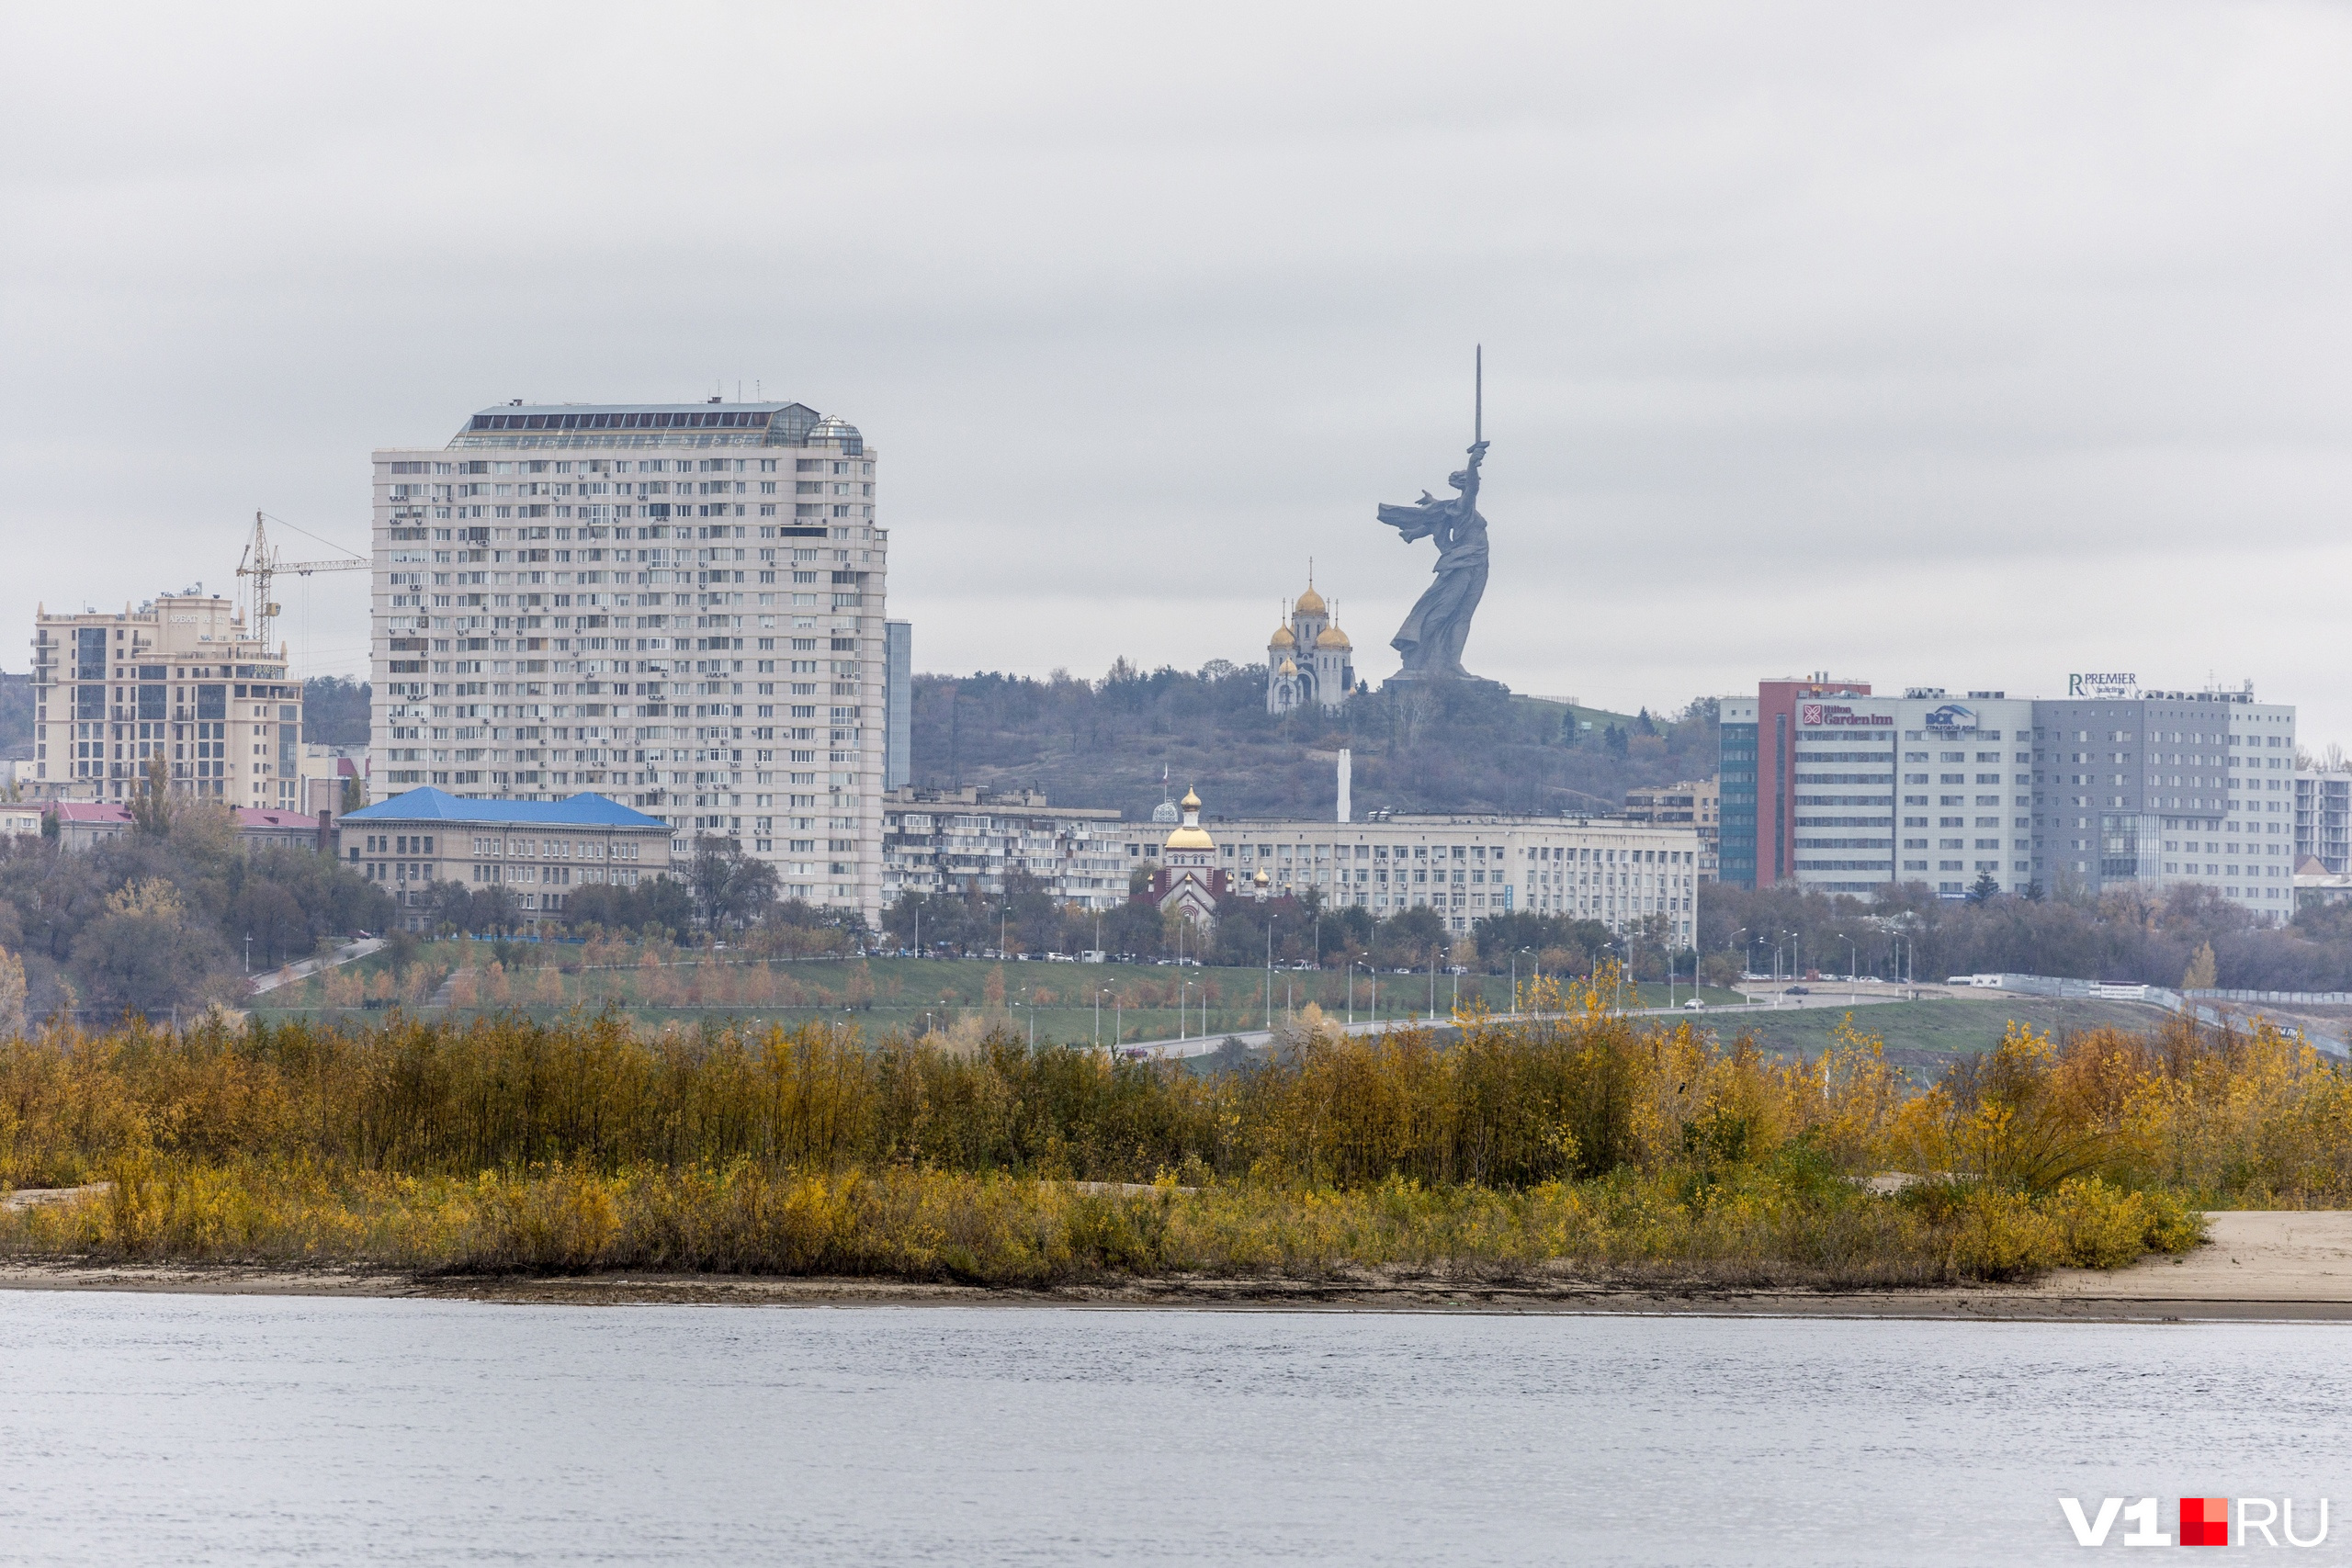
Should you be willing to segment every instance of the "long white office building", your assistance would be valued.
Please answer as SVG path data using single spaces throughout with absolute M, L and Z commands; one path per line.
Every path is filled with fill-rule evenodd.
M 1263 869 L 1272 894 L 1320 892 L 1330 905 L 1355 904 L 1384 920 L 1415 906 L 1444 910 L 1451 930 L 1466 932 L 1483 916 L 1519 910 L 1589 919 L 1621 931 L 1649 916 L 1665 916 L 1678 942 L 1687 946 L 1694 937 L 1701 842 L 1696 828 L 1634 823 L 1619 819 L 1396 813 L 1348 824 L 1301 820 L 1231 820 L 1208 823 L 1221 868 L 1237 892 L 1247 894 Z M 1158 824 L 1124 824 L 1126 863 L 1134 867 L 1157 855 L 1165 827 Z
M 553 800 L 594 791 L 669 822 L 679 855 L 700 835 L 728 836 L 776 870 L 784 895 L 880 915 L 885 746 L 887 531 L 876 525 L 876 457 L 855 427 L 797 403 L 719 403 L 671 405 L 506 405 L 476 412 L 445 446 L 387 448 L 373 453 L 372 766 L 386 795 L 426 784 L 462 798 Z

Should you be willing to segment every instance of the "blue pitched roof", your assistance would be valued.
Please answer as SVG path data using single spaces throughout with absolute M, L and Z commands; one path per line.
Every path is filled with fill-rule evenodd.
M 459 823 L 520 824 L 537 826 L 668 829 L 662 820 L 628 808 L 599 794 L 584 793 L 561 801 L 543 802 L 459 798 L 432 787 L 419 788 L 344 815 L 341 821 L 443 821 Z

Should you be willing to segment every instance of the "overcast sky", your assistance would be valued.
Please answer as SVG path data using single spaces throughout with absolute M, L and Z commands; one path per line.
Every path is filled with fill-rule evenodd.
M 0 626 L 28 629 L 36 601 L 113 605 L 195 581 L 228 585 L 255 507 L 365 550 L 371 446 L 441 441 L 492 402 L 793 398 L 857 423 L 879 456 L 879 518 L 893 529 L 889 613 L 913 621 L 919 670 L 1101 672 L 1119 654 L 1150 664 L 1260 659 L 1281 602 L 1315 571 L 1374 681 L 1432 558 L 1375 524 L 1374 503 L 1440 490 L 1469 438 L 1471 345 L 1486 344 L 1491 581 L 1465 662 L 1520 689 L 1631 709 L 1821 669 L 1879 682 L 2060 694 L 2068 671 L 2125 669 L 2164 687 L 2242 682 L 2302 707 L 2306 743 L 2352 739 L 2343 649 L 2352 233 L 2352 14 L 2335 6 L 44 6 L 16 13 L 0 66 L 0 349 L 6 353 Z M 288 584 L 285 631 L 310 672 L 365 671 L 363 576 Z

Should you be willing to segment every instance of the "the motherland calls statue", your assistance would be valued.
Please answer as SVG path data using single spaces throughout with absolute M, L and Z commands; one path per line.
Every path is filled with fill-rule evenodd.
M 1483 355 L 1479 353 L 1474 434 L 1467 467 L 1450 475 L 1448 482 L 1460 494 L 1442 501 L 1424 491 L 1418 502 L 1407 505 L 1379 504 L 1378 521 L 1397 529 L 1404 543 L 1432 537 L 1439 548 L 1434 582 L 1424 592 L 1390 643 L 1403 658 L 1396 681 L 1477 680 L 1462 668 L 1462 653 L 1488 576 L 1487 524 L 1476 509 L 1480 466 L 1488 444 L 1483 438 Z

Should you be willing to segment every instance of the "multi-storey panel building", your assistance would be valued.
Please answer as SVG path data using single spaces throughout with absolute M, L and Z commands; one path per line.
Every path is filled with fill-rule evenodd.
M 911 626 L 908 621 L 889 620 L 885 623 L 885 789 L 894 791 L 910 784 L 912 777 L 911 742 L 912 676 Z
M 1695 829 L 1600 818 L 1417 815 L 1397 813 L 1352 823 L 1282 820 L 1222 821 L 1213 825 L 1218 862 L 1236 890 L 1248 891 L 1262 869 L 1273 895 L 1320 893 L 1328 904 L 1361 906 L 1381 919 L 1420 906 L 1445 911 L 1450 930 L 1465 932 L 1481 917 L 1519 910 L 1589 919 L 1621 931 L 1653 914 L 1667 918 L 1675 941 L 1685 946 L 1694 938 L 1700 840 Z M 1126 864 L 1140 867 L 1161 842 L 1141 824 L 1125 825 Z
M 459 797 L 550 801 L 585 789 L 610 795 L 671 824 L 682 857 L 696 835 L 727 836 L 776 870 L 783 895 L 878 916 L 883 899 L 880 807 L 885 772 L 887 531 L 876 525 L 876 457 L 855 428 L 796 403 L 713 404 L 506 406 L 476 413 L 445 447 L 381 449 L 374 454 L 374 768 L 387 794 L 429 785 Z
M 1754 878 L 1756 886 L 1772 886 L 1797 875 L 1796 747 L 1800 704 L 1869 696 L 1870 682 L 1832 678 L 1825 672 L 1804 679 L 1783 678 L 1759 682 L 1756 705 L 1757 742 Z
M 2341 874 L 2352 870 L 2352 772 L 2325 769 L 2299 770 L 2296 780 L 2296 865 L 2301 871 L 2306 859 L 2316 859 L 2327 874 Z
M 2297 773 L 2294 708 L 2255 702 L 2251 691 L 2143 692 L 2131 675 L 2074 675 L 2067 699 L 2013 699 L 1999 692 L 1973 692 L 1957 700 L 1939 688 L 1910 688 L 1902 698 L 1871 697 L 1862 682 L 1762 682 L 1755 710 L 1724 700 L 1725 880 L 1733 879 L 1729 838 L 1747 784 L 1734 753 L 1759 751 L 1756 880 L 1790 880 L 1827 892 L 1873 894 L 1893 884 L 1924 883 L 1947 897 L 1965 895 L 1988 876 L 2003 891 L 2206 885 L 2265 917 L 2292 914 L 2294 869 L 2303 854 L 2352 853 L 2352 778 L 2332 792 L 2321 775 Z M 1760 717 L 1755 744 L 1733 724 L 1753 710 Z
M 2128 885 L 2156 888 L 2185 882 L 2210 885 L 2264 916 L 2291 917 L 2297 825 L 2295 709 L 2254 702 L 2251 691 L 2160 692 L 2141 690 L 2126 677 L 2106 694 L 2036 703 L 2037 728 L 2039 864 L 2045 882 L 2093 891 Z
M 43 799 L 122 802 L 141 794 L 154 760 L 164 761 L 175 793 L 213 799 L 235 807 L 308 811 L 320 808 L 303 790 L 302 687 L 288 672 L 284 651 L 247 636 L 243 616 L 223 597 L 191 592 L 164 595 L 119 613 L 38 614 L 32 643 L 35 729 L 30 793 Z
M 1757 852 L 1758 701 L 1754 696 L 1728 696 L 1719 699 L 1719 879 L 1726 885 L 1751 889 L 1757 886 Z
M 1789 716 L 1787 787 L 1790 856 L 1784 879 L 1826 893 L 1875 894 L 1894 884 L 1923 882 L 1948 897 L 1963 895 L 1987 876 L 2000 891 L 2023 891 L 2032 880 L 2032 703 L 1996 692 L 1973 692 L 1956 700 L 1939 688 L 1910 688 L 1902 697 L 1822 694 L 1799 700 Z
M 1721 781 L 1712 779 L 1630 787 L 1626 794 L 1624 816 L 1633 822 L 1691 826 L 1698 833 L 1701 844 L 1699 872 L 1701 881 L 1717 880 L 1719 869 L 1718 838 L 1721 815 Z
M 1062 902 L 1091 909 L 1116 908 L 1128 896 L 1128 862 L 1121 852 L 1121 816 L 1115 809 L 1053 807 L 1037 792 L 983 796 L 976 787 L 928 791 L 909 786 L 891 791 L 884 805 L 884 903 L 910 894 L 978 892 L 990 897 L 1004 892 L 1008 872 L 1017 868 Z

